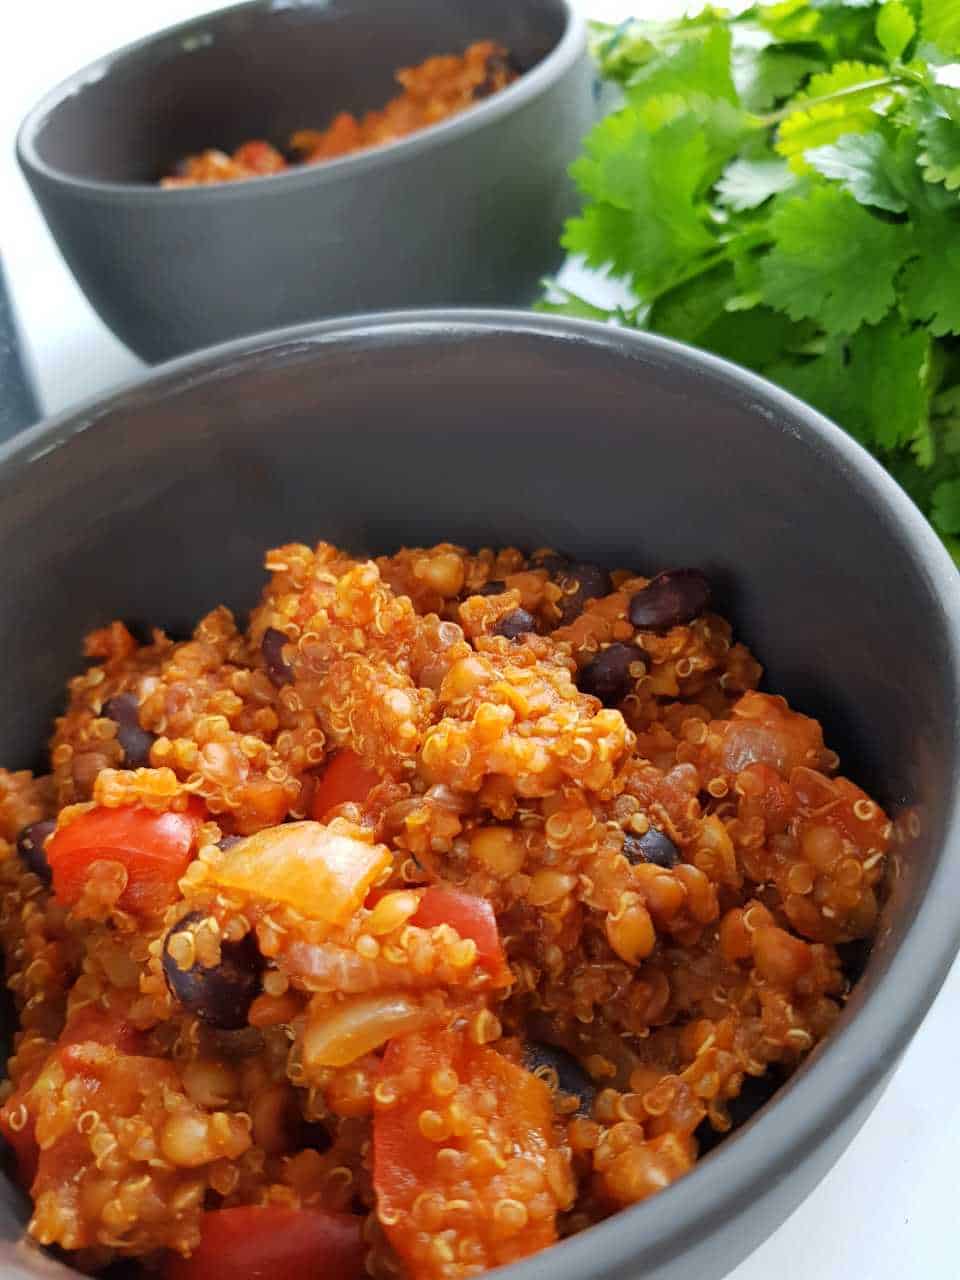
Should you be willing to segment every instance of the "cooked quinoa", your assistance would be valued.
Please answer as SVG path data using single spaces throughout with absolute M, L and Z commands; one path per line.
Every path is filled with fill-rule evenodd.
M 364 561 L 324 543 L 282 546 L 266 555 L 269 580 L 245 630 L 220 606 L 183 642 L 158 631 L 143 645 L 118 620 L 86 637 L 87 670 L 73 679 L 49 746 L 50 773 L 0 772 L 0 938 L 19 1019 L 0 1122 L 34 1206 L 28 1233 L 88 1271 L 129 1256 L 171 1280 L 308 1274 L 455 1280 L 525 1256 L 647 1197 L 681 1177 L 757 1097 L 766 1097 L 832 1028 L 849 989 L 840 955 L 874 930 L 891 825 L 879 806 L 842 775 L 818 723 L 757 688 L 762 668 L 709 606 L 708 582 L 693 568 L 646 577 L 575 562 L 551 550 L 468 552 L 449 543 Z
M 464 53 L 434 56 L 416 66 L 398 69 L 395 78 L 402 91 L 381 109 L 368 111 L 361 117 L 341 111 L 325 129 L 298 129 L 288 140 L 286 153 L 265 140 L 246 140 L 230 154 L 213 147 L 182 159 L 174 173 L 161 179 L 161 185 L 170 188 L 213 184 L 271 175 L 305 164 L 314 164 L 392 142 L 458 114 L 507 86 L 519 77 L 507 50 L 491 40 L 481 40 L 469 46 Z

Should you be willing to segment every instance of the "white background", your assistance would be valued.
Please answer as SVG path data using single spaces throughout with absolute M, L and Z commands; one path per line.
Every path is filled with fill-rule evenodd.
M 960 1072 L 960 966 L 956 966 L 882 1101 L 857 1139 L 823 1183 L 786 1224 L 731 1275 L 730 1280 L 774 1280 L 786 1274 L 809 1280 L 959 1280 L 957 1147 L 960 1142 L 960 1095 L 955 1082 Z M 100 323 L 69 276 L 14 165 L 13 142 L 18 122 L 43 92 L 81 65 L 132 39 L 215 6 L 193 0 L 0 0 L 0 248 L 27 344 L 29 358 L 46 410 L 54 411 L 136 373 L 143 367 Z M 588 16 L 615 21 L 631 12 L 652 17 L 674 6 L 667 0 L 579 0 Z

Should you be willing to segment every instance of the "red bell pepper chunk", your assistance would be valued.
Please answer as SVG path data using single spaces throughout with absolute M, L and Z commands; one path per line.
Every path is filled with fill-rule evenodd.
M 381 780 L 378 773 L 364 765 L 359 756 L 351 750 L 345 749 L 337 752 L 331 759 L 318 779 L 314 792 L 311 809 L 313 820 L 320 821 L 334 808 L 347 802 L 363 803 L 369 793 Z
M 171 1256 L 164 1271 L 164 1280 L 304 1280 L 312 1276 L 326 1276 L 333 1280 L 359 1280 L 364 1274 L 365 1249 L 361 1234 L 362 1218 L 350 1214 L 275 1206 L 248 1206 L 208 1211 L 202 1219 L 200 1244 L 190 1257 Z
M 142 1052 L 145 1035 L 132 1026 L 122 1012 L 109 1012 L 95 1005 L 84 1005 L 70 1016 L 57 1041 L 58 1050 L 68 1050 L 74 1046 L 92 1041 L 103 1045 L 115 1047 L 120 1053 L 137 1054 Z M 26 1098 L 34 1081 L 35 1071 L 32 1076 L 22 1081 L 17 1089 L 0 1108 L 0 1133 L 7 1141 L 16 1156 L 18 1182 L 26 1189 L 30 1188 L 36 1177 L 40 1155 L 35 1136 L 35 1121 L 26 1109 Z
M 456 1256 L 459 1244 L 469 1245 L 471 1263 L 484 1270 L 512 1262 L 549 1246 L 556 1240 L 556 1211 L 562 1207 L 544 1175 L 558 1141 L 550 1092 L 544 1082 L 491 1047 L 474 1045 L 466 1032 L 436 1029 L 406 1034 L 391 1041 L 383 1060 L 382 1078 L 401 1089 L 399 1099 L 376 1107 L 374 1115 L 374 1183 L 381 1221 L 411 1280 L 444 1280 L 451 1269 L 441 1254 L 423 1248 L 425 1226 L 417 1218 L 417 1205 L 427 1198 L 462 1201 L 461 1212 L 444 1223 L 458 1238 L 451 1242 Z M 540 1166 L 542 1188 L 537 1213 L 506 1224 L 498 1219 L 497 1207 L 503 1195 L 503 1163 L 519 1157 L 530 1167 Z M 452 1098 L 438 1095 L 432 1084 L 440 1073 L 453 1074 L 458 1083 L 456 1107 L 473 1122 L 453 1133 L 447 1118 Z M 443 1148 L 458 1150 L 461 1162 L 455 1175 L 441 1162 Z M 429 1117 L 438 1130 L 432 1137 L 423 1122 Z M 470 1115 L 474 1103 L 485 1108 Z M 415 1082 L 405 1091 L 403 1081 Z
M 431 885 L 424 892 L 417 912 L 411 919 L 412 924 L 426 928 L 444 924 L 450 925 L 463 938 L 471 939 L 476 943 L 478 963 L 491 974 L 495 986 L 508 986 L 512 978 L 503 950 L 493 908 L 487 900 L 443 885 Z
M 127 870 L 128 883 L 117 904 L 123 909 L 137 915 L 154 914 L 169 905 L 176 896 L 176 886 L 190 861 L 199 830 L 204 820 L 204 806 L 194 798 L 184 812 L 156 812 L 141 806 L 114 808 L 96 807 L 55 832 L 46 844 L 46 854 L 52 873 L 54 894 L 59 902 L 69 908 L 81 899 L 91 864 L 101 860 L 121 862 Z

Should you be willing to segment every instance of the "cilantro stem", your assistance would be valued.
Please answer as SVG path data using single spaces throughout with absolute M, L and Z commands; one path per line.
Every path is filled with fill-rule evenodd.
M 673 290 L 731 261 L 744 253 L 768 243 L 771 238 L 768 232 L 761 228 L 755 228 L 737 235 L 719 249 L 699 260 L 673 278 L 670 283 L 653 294 L 643 298 L 648 305 L 652 305 Z
M 756 118 L 762 127 L 771 127 L 781 123 L 797 111 L 803 111 L 867 91 L 897 85 L 903 83 L 902 77 L 891 75 L 854 85 L 814 98 L 803 100 L 794 100 L 779 110 Z

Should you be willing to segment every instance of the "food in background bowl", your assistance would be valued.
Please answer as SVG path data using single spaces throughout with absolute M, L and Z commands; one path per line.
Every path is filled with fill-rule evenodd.
M 782 1080 L 832 1028 L 849 989 L 837 946 L 872 935 L 891 825 L 879 806 L 843 776 L 817 722 L 757 688 L 762 668 L 709 605 L 709 583 L 697 569 L 668 570 L 651 579 L 542 551 L 467 551 L 448 543 L 365 561 L 323 544 L 283 546 L 267 554 L 270 580 L 244 632 L 221 606 L 180 643 L 158 631 L 142 646 L 119 621 L 87 637 L 91 668 L 73 680 L 50 746 L 50 775 L 2 774 L 4 953 L 21 1020 L 0 1122 L 34 1200 L 33 1237 L 81 1253 L 84 1267 L 127 1255 L 162 1262 L 169 1280 L 326 1270 L 346 1280 L 365 1275 L 454 1280 L 525 1257 L 676 1181 L 725 1130 L 752 1080 Z
M 506 49 L 490 40 L 470 44 L 463 55 L 433 56 L 417 66 L 399 69 L 395 76 L 403 91 L 380 110 L 369 110 L 361 118 L 349 112 L 340 112 L 325 130 L 303 128 L 292 134 L 287 147 L 296 164 L 314 164 L 394 141 L 461 112 L 506 87 L 518 77 Z M 161 185 L 168 188 L 212 184 L 274 174 L 292 167 L 285 153 L 264 140 L 248 140 L 228 155 L 221 150 L 207 149 L 182 161 L 175 174 L 164 178 Z
M 87 297 L 113 332 L 146 360 L 157 360 L 232 337 L 318 317 L 432 303 L 528 306 L 562 256 L 557 236 L 574 203 L 567 169 L 597 112 L 584 22 L 567 0 L 341 0 L 334 4 L 243 0 L 112 54 L 53 90 L 24 121 L 18 144 L 20 161 L 61 251 Z M 271 181 L 230 182 L 165 189 L 157 181 L 187 155 L 250 138 L 287 139 L 306 124 L 323 124 L 347 109 L 359 118 L 393 96 L 397 66 L 415 67 L 436 50 L 463 51 L 478 34 L 507 50 L 523 73 L 511 86 L 410 135 L 321 164 L 296 165 Z

